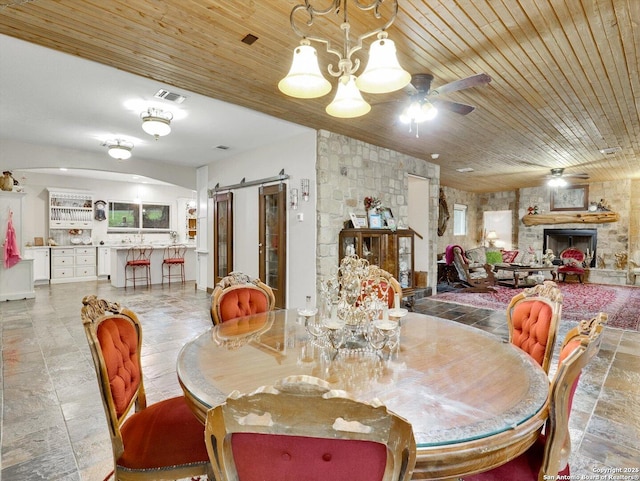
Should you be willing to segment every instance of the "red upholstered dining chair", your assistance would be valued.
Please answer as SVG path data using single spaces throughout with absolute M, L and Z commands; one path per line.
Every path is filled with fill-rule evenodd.
M 509 331 L 509 341 L 529 354 L 548 374 L 553 352 L 562 308 L 563 296 L 555 282 L 546 280 L 544 283 L 525 289 L 520 293 L 513 297 L 508 306 L 506 314 Z
M 247 275 L 240 272 L 232 272 L 227 276 L 221 279 L 214 288 L 211 298 L 210 314 L 214 325 L 232 319 L 262 312 L 266 312 L 275 309 L 275 297 L 271 288 L 259 279 L 252 279 Z
M 583 264 L 585 260 L 585 253 L 578 249 L 573 247 L 569 247 L 560 253 L 560 258 L 563 264 L 558 269 L 558 276 L 560 281 L 565 281 L 567 275 L 574 275 L 578 277 L 580 283 L 582 283 L 585 270 Z
M 395 303 L 395 296 L 398 295 L 400 301 L 402 298 L 402 289 L 399 283 L 392 274 L 375 265 L 370 265 L 368 268 L 368 273 L 362 289 L 362 296 L 366 296 L 372 293 L 377 295 L 379 298 L 386 299 L 389 308 L 393 308 Z
M 325 381 L 309 376 L 291 376 L 280 381 L 273 386 L 265 386 L 249 394 L 232 393 L 224 403 L 211 409 L 207 414 L 205 439 L 216 480 L 269 481 L 273 480 L 292 481 L 402 481 L 410 479 L 416 460 L 416 446 L 411 425 L 379 403 L 367 403 L 354 400 L 343 391 L 332 391 Z
M 209 460 L 204 440 L 204 427 L 190 409 L 183 396 L 171 398 L 147 406 L 141 363 L 142 332 L 140 323 L 135 313 L 119 305 L 91 295 L 82 299 L 81 317 L 93 360 L 111 439 L 115 470 L 104 479 L 109 479 L 113 473 L 116 481 L 155 480 L 171 480 L 203 475 L 211 472 Z
M 582 370 L 598 352 L 602 339 L 601 333 L 608 317 L 605 313 L 600 313 L 589 321 L 582 321 L 580 328 L 570 331 L 563 342 L 559 358 L 558 368 L 551 383 L 549 413 L 543 432 L 538 439 L 525 453 L 494 469 L 481 473 L 464 477 L 464 481 L 541 481 L 551 479 L 571 479 L 568 461 L 571 449 L 571 442 L 569 428 L 569 419 L 573 398 Z

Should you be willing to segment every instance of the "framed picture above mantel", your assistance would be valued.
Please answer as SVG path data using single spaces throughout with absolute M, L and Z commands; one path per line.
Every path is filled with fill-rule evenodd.
M 588 211 L 588 185 L 573 185 L 575 186 L 560 187 L 552 188 L 550 192 L 550 211 Z

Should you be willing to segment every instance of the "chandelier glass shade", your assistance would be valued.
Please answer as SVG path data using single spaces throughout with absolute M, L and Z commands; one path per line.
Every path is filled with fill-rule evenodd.
M 173 117 L 173 114 L 169 112 L 165 112 L 159 109 L 151 108 L 141 114 L 142 123 L 142 127 L 145 132 L 153 136 L 157 139 L 159 137 L 168 135 L 171 131 L 170 123 Z
M 119 160 L 125 160 L 129 159 L 132 155 L 133 143 L 121 140 L 114 140 L 112 141 L 108 141 L 104 144 L 108 149 L 108 154 L 113 158 Z
M 344 76 L 340 78 L 335 98 L 326 108 L 326 111 L 329 115 L 340 118 L 352 118 L 364 115 L 371 110 L 371 106 L 363 98 L 356 85 L 355 78 L 352 74 L 351 76 Z
M 338 78 L 338 91 L 334 100 L 326 109 L 329 115 L 345 118 L 357 117 L 369 113 L 370 105 L 362 99 L 360 92 L 380 94 L 396 91 L 406 86 L 411 80 L 410 74 L 401 67 L 398 61 L 394 41 L 388 40 L 386 31 L 396 18 L 398 10 L 397 0 L 390 2 L 389 19 L 383 24 L 352 39 L 350 33 L 351 28 L 348 11 L 350 3 L 361 11 L 372 11 L 376 21 L 382 18 L 380 10 L 384 0 L 371 0 L 366 4 L 362 4 L 360 0 L 333 0 L 328 8 L 317 9 L 311 5 L 310 0 L 305 0 L 305 4 L 296 5 L 291 11 L 290 18 L 292 29 L 301 39 L 300 44 L 294 51 L 293 61 L 289 72 L 278 84 L 278 88 L 287 95 L 304 99 L 321 97 L 331 91 L 331 83 L 323 76 L 318 61 L 317 51 L 311 45 L 311 41 L 324 44 L 328 53 L 335 55 L 338 59 L 337 68 L 332 64 L 328 65 L 328 71 L 331 76 Z M 342 44 L 339 48 L 334 47 L 330 39 L 312 35 L 303 31 L 296 22 L 296 14 L 305 12 L 308 17 L 305 30 L 309 30 L 317 18 L 331 13 L 342 16 L 341 30 Z M 360 67 L 360 60 L 356 58 L 352 59 L 353 54 L 363 48 L 363 40 L 377 34 L 377 40 L 373 42 L 369 50 L 369 58 L 365 69 L 359 77 L 354 76 Z M 358 96 L 353 95 L 352 89 L 358 90 Z

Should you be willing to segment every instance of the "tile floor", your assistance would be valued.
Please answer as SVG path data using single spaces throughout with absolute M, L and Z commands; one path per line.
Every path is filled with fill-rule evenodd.
M 92 294 L 120 302 L 138 313 L 143 325 L 143 366 L 149 402 L 181 393 L 175 374 L 176 356 L 183 343 L 210 326 L 207 293 L 194 289 L 193 283 L 145 289 L 114 289 L 105 281 L 37 286 L 35 299 L 0 303 L 0 324 L 2 344 L 0 405 L 2 409 L 0 481 L 45 480 L 102 480 L 111 468 L 111 448 L 90 354 L 79 316 L 82 296 Z M 573 446 L 572 475 L 592 475 L 597 468 L 631 468 L 640 466 L 640 333 L 606 328 L 603 346 L 598 356 L 583 375 L 576 395 L 571 421 Z M 500 312 L 444 303 L 427 298 L 416 302 L 416 310 L 476 326 L 506 337 L 505 315 Z

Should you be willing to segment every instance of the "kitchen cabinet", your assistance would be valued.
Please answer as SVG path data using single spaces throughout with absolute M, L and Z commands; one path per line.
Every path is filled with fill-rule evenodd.
M 96 248 L 92 246 L 86 246 L 82 247 L 51 247 L 51 283 L 78 282 L 97 279 L 96 270 Z
M 50 279 L 50 251 L 49 247 L 32 247 L 25 250 L 25 256 L 29 258 L 33 259 L 33 279 L 35 283 L 48 283 Z
M 356 228 L 354 229 L 343 229 L 339 235 L 339 259 L 350 254 L 355 254 L 362 258 L 367 259 L 370 264 L 377 265 L 393 275 L 398 281 L 404 291 L 415 287 L 414 263 L 414 232 L 409 229 L 399 229 L 394 231 L 387 229 L 372 229 Z
M 77 191 L 62 189 L 49 189 L 49 229 L 91 229 L 93 225 L 93 198 L 91 194 L 87 192 Z
M 109 277 L 111 268 L 111 247 L 97 247 L 97 277 Z

